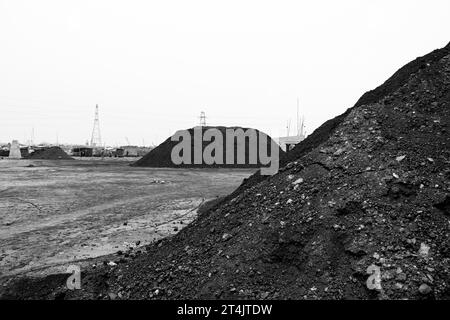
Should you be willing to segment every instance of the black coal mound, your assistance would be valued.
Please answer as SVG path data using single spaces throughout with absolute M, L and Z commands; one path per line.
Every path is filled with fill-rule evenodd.
M 51 147 L 39 149 L 28 155 L 27 159 L 38 160 L 36 159 L 43 160 L 73 160 L 73 158 L 69 156 L 66 152 L 59 147 L 54 146 L 56 147 Z
M 139 160 L 132 164 L 132 166 L 149 167 L 167 167 L 190 168 L 217 168 L 221 167 L 226 168 L 259 168 L 263 166 L 258 155 L 257 164 L 252 164 L 249 160 L 249 138 L 246 136 L 245 143 L 245 164 L 238 164 L 237 157 L 238 144 L 234 142 L 234 160 L 232 164 L 227 164 L 225 160 L 226 158 L 226 145 L 227 141 L 226 136 L 226 129 L 232 129 L 237 130 L 241 129 L 245 132 L 247 132 L 248 128 L 235 127 L 226 127 L 222 126 L 214 127 L 206 126 L 202 128 L 202 136 L 209 129 L 216 129 L 220 131 L 223 137 L 223 164 L 216 164 L 218 163 L 209 164 L 205 163 L 202 158 L 202 164 L 194 164 L 194 128 L 188 129 L 191 139 L 191 159 L 190 164 L 183 163 L 179 164 L 174 164 L 171 157 L 173 148 L 180 142 L 176 141 L 172 141 L 170 137 Z M 270 149 L 271 137 L 255 129 L 253 129 L 256 133 L 259 145 L 259 139 L 262 135 L 266 137 L 267 145 L 266 151 Z M 212 142 L 210 141 L 202 141 L 202 152 Z M 278 147 L 279 156 L 284 158 L 284 152 Z M 257 154 L 259 154 L 259 146 L 257 149 Z

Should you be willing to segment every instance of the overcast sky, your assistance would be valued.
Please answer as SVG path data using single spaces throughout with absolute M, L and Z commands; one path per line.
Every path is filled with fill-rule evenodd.
M 152 1 L 60 1 L 38 1 L 0 0 L 0 142 L 16 139 L 25 144 L 34 128 L 35 141 L 55 142 L 84 143 L 90 139 L 96 103 L 100 109 L 100 124 L 103 141 L 108 145 L 135 144 L 158 144 L 177 130 L 198 125 L 200 111 L 206 111 L 208 125 L 236 125 L 257 128 L 275 137 L 286 134 L 286 124 L 291 118 L 291 134 L 295 131 L 297 96 L 306 119 L 306 129 L 309 134 L 322 123 L 351 107 L 364 92 L 378 86 L 405 63 L 434 49 L 445 46 L 450 40 L 450 1 L 378 1 L 252 1 L 240 0 L 214 1 L 176 0 Z

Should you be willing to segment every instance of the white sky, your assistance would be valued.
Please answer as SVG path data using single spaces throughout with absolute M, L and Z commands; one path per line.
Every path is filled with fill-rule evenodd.
M 239 125 L 257 128 L 274 136 L 285 135 L 287 121 L 291 118 L 291 134 L 295 129 L 297 95 L 306 118 L 306 128 L 309 134 L 322 123 L 351 107 L 364 92 L 378 86 L 403 65 L 416 57 L 446 45 L 450 40 L 450 1 L 392 1 L 261 1 L 232 0 L 97 1 L 44 1 L 0 0 L 0 141 L 5 142 L 16 139 L 26 143 L 34 127 L 35 141 L 55 142 L 58 134 L 59 142 L 85 143 L 91 136 L 95 104 L 100 106 L 100 123 L 103 141 L 110 146 L 127 144 L 126 138 L 133 144 L 159 143 L 179 129 L 191 127 L 197 124 L 200 111 L 205 111 L 210 125 Z

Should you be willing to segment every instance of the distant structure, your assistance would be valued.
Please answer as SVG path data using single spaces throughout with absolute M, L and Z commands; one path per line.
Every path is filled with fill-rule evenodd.
M 31 131 L 30 141 L 29 142 L 29 146 L 33 146 L 34 144 L 35 137 L 33 136 L 35 136 L 34 133 L 34 126 Z
M 297 97 L 297 130 L 296 135 L 291 136 L 290 133 L 290 122 L 288 122 L 287 129 L 287 136 L 278 138 L 278 142 L 280 146 L 280 147 L 283 151 L 288 152 L 297 144 L 304 140 L 306 135 L 304 127 L 305 127 L 304 120 L 304 116 L 299 117 L 299 100 Z
M 82 147 L 76 147 L 72 149 L 70 153 L 72 156 L 79 157 L 92 157 L 93 155 L 93 149 L 89 147 L 84 147 L 84 146 Z
M 201 111 L 200 115 L 199 119 L 200 117 L 200 126 L 206 126 L 206 116 L 204 111 Z
M 20 146 L 17 140 L 13 140 L 10 147 L 9 156 L 10 159 L 20 159 L 21 157 L 21 153 Z
M 93 147 L 100 147 L 102 146 L 100 130 L 99 119 L 98 105 L 96 105 L 95 116 L 93 129 L 91 137 L 90 146 Z

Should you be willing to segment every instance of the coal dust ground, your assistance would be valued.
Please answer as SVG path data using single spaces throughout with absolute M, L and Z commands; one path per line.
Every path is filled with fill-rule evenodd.
M 106 160 L 64 161 L 32 160 L 6 160 L 0 160 L 0 280 L 25 274 L 36 275 L 64 272 L 71 261 L 90 259 L 148 244 L 155 240 L 178 232 L 196 216 L 196 208 L 206 200 L 213 199 L 231 192 L 247 177 L 251 174 L 251 170 L 224 169 L 218 170 L 166 169 L 135 168 L 128 166 L 129 161 L 116 159 Z

